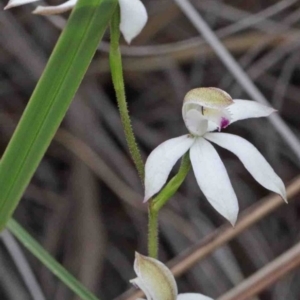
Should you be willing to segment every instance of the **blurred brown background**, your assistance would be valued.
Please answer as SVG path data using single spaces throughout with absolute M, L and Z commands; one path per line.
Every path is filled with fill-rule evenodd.
M 130 287 L 129 280 L 134 277 L 133 264 L 135 250 L 146 254 L 147 226 L 147 207 L 142 204 L 142 188 L 128 153 L 119 117 L 110 76 L 107 53 L 109 37 L 107 33 L 65 119 L 38 169 L 15 214 L 20 223 L 53 255 L 82 282 L 102 299 L 114 299 Z M 162 141 L 186 133 L 181 114 L 182 101 L 186 92 L 195 87 L 214 86 L 226 90 L 233 98 L 251 99 L 180 9 L 172 0 L 145 0 L 149 15 L 149 22 L 141 34 L 130 47 L 122 43 L 127 96 L 134 129 L 144 158 Z M 192 4 L 250 77 L 295 135 L 299 139 L 300 87 L 300 27 L 300 1 L 250 0 L 190 0 Z M 0 154 L 4 150 L 43 70 L 67 16 L 41 17 L 30 14 L 36 4 L 30 4 L 0 13 Z M 284 205 L 197 264 L 178 279 L 179 292 L 199 292 L 217 298 L 299 242 L 300 210 L 299 194 L 289 205 Z M 162 211 L 160 222 L 160 259 L 166 262 L 213 231 L 225 222 L 210 206 L 199 189 L 191 172 L 179 192 Z M 0 249 L 0 300 L 51 299 L 76 299 L 76 297 L 27 251 L 22 250 L 38 281 L 38 286 L 23 283 L 31 271 L 25 268 L 25 274 L 15 260 L 18 255 L 10 255 L 7 248 L 11 241 L 3 238 Z M 260 150 L 287 185 L 299 173 L 300 161 L 277 130 L 267 119 L 254 119 L 236 123 L 225 130 L 248 139 Z M 239 200 L 241 212 L 269 193 L 255 182 L 236 157 L 222 149 L 217 148 L 226 166 Z M 300 300 L 299 270 L 295 270 L 259 294 L 255 300 Z M 37 294 L 37 288 L 42 289 L 44 296 Z M 1 0 L 2 9 L 7 2 Z M 58 0 L 47 3 L 58 4 Z

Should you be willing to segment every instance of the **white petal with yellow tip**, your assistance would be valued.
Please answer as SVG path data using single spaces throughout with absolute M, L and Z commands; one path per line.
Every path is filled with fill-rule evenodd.
M 211 108 L 219 109 L 227 107 L 232 104 L 233 104 L 233 101 L 229 94 L 228 94 L 220 89 L 216 88 L 209 87 L 207 88 L 199 88 L 193 89 L 186 94 L 183 105 L 194 104 L 196 104 L 204 107 Z
M 134 283 L 138 285 L 145 293 L 148 300 L 176 300 L 177 296 L 177 286 L 173 275 L 169 269 L 165 265 L 159 261 L 155 259 L 136 253 L 135 257 L 134 268 L 135 272 L 138 277 L 137 279 L 134 279 Z

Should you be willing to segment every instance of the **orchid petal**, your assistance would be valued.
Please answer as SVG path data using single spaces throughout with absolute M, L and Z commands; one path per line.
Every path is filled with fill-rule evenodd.
M 250 143 L 246 140 L 238 136 L 230 134 L 224 133 L 207 133 L 204 137 L 210 141 L 215 143 L 220 146 L 232 152 L 239 158 L 246 168 L 258 183 L 259 183 L 267 189 L 279 194 L 286 202 L 286 192 L 284 184 L 280 178 L 269 164 L 256 148 Z
M 168 140 L 164 142 L 154 149 L 149 156 L 146 162 L 145 169 L 145 195 L 144 202 L 146 201 L 161 189 L 166 182 L 170 172 L 173 167 L 179 158 L 185 154 L 194 142 L 194 138 L 188 135 L 184 135 L 179 137 Z
M 121 15 L 120 29 L 127 43 L 130 43 L 141 31 L 145 25 L 148 19 L 146 8 L 140 0 L 119 0 L 120 9 Z
M 33 12 L 33 14 L 47 15 L 51 15 L 56 14 L 63 13 L 72 9 L 75 5 L 77 1 L 78 0 L 70 0 L 60 5 L 54 6 L 38 6 Z
M 190 150 L 190 158 L 197 182 L 200 188 L 211 205 L 223 216 L 230 221 L 233 226 L 236 222 L 238 211 L 238 202 L 226 170 L 217 152 L 211 144 L 202 138 L 197 138 Z
M 198 293 L 182 293 L 184 294 L 180 294 L 177 296 L 177 300 L 214 300 L 211 298 Z
M 10 8 L 26 4 L 38 1 L 39 0 L 10 0 L 6 6 L 5 5 L 4 10 L 6 10 Z
M 276 110 L 271 107 L 266 106 L 261 104 L 254 101 L 246 100 L 233 100 L 234 104 L 228 107 L 228 111 L 230 112 L 231 116 L 231 120 L 230 124 L 236 121 L 245 119 L 252 118 L 266 117 L 276 111 Z
M 169 269 L 162 263 L 156 259 L 144 256 L 136 252 L 134 265 L 134 269 L 136 274 L 139 278 L 133 280 L 132 282 L 140 287 L 144 291 L 146 295 L 148 300 L 176 300 L 177 296 L 177 286 L 173 275 Z

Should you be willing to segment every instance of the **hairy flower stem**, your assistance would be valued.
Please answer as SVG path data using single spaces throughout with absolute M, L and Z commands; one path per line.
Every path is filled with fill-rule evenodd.
M 151 199 L 149 204 L 148 219 L 148 255 L 153 258 L 157 258 L 158 254 L 159 243 L 158 236 L 158 214 L 159 212 L 154 209 L 152 200 Z
M 117 8 L 112 18 L 111 23 L 111 37 L 109 58 L 112 77 L 112 79 L 115 91 L 122 123 L 124 129 L 125 135 L 129 150 L 137 170 L 142 183 L 144 182 L 144 164 L 139 150 L 136 141 L 132 128 L 128 109 L 126 99 L 124 84 L 122 64 L 122 60 L 120 51 L 119 47 L 120 31 L 119 27 L 120 23 L 120 12 L 119 8 Z
M 158 214 L 160 210 L 167 202 L 176 192 L 183 182 L 189 171 L 191 167 L 191 165 L 189 157 L 189 153 L 186 153 L 182 159 L 180 168 L 177 174 L 171 179 L 157 196 L 152 200 L 150 200 L 148 217 L 149 219 L 148 224 L 148 254 L 150 257 L 157 258 L 159 244 L 158 237 Z
M 119 47 L 120 32 L 119 28 L 120 20 L 120 12 L 118 8 L 113 16 L 111 23 L 111 40 L 110 53 L 109 57 L 113 83 L 115 90 L 117 99 L 122 122 L 128 146 L 133 160 L 142 182 L 144 182 L 144 165 L 135 138 L 132 128 L 126 100 L 123 75 L 121 54 Z M 168 200 L 172 197 L 184 180 L 190 168 L 190 163 L 188 153 L 183 157 L 181 166 L 178 174 L 171 179 L 171 180 L 159 194 L 155 199 L 149 201 L 148 233 L 148 251 L 150 257 L 157 258 L 158 252 L 158 215 L 159 211 Z
M 183 182 L 187 175 L 191 167 L 190 158 L 189 159 L 189 154 L 188 152 L 182 157 L 180 168 L 178 172 L 166 185 L 161 191 L 153 200 L 153 208 L 155 211 L 159 211 L 176 192 Z

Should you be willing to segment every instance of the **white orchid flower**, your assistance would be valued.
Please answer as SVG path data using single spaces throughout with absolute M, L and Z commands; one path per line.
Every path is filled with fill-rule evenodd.
M 130 281 L 134 285 L 142 290 L 146 296 L 147 300 L 214 300 L 203 295 L 195 293 L 188 293 L 178 294 L 177 289 L 177 285 L 174 277 L 170 270 L 162 263 L 156 259 L 144 256 L 136 252 L 134 265 L 134 269 L 137 276 L 138 277 Z
M 119 3 L 121 15 L 120 29 L 127 43 L 130 43 L 141 31 L 145 25 L 147 21 L 148 17 L 146 9 L 142 2 L 139 0 L 119 0 Z M 32 12 L 35 14 L 47 15 L 56 14 L 62 13 L 71 10 L 75 5 L 78 0 L 70 0 L 65 2 L 60 5 L 54 6 L 39 6 Z M 38 1 L 39 0 L 10 0 L 7 5 L 4 9 L 7 9 L 25 4 Z
M 152 196 L 161 190 L 177 160 L 188 151 L 193 169 L 198 185 L 209 202 L 217 211 L 234 225 L 236 221 L 238 212 L 238 201 L 225 168 L 218 154 L 210 142 L 214 143 L 234 153 L 241 161 L 257 182 L 267 189 L 279 194 L 286 202 L 286 193 L 284 184 L 265 159 L 253 145 L 241 137 L 227 133 L 211 132 L 218 129 L 219 131 L 235 121 L 249 118 L 266 117 L 276 110 L 253 101 L 243 100 L 234 100 L 225 92 L 216 88 L 198 88 L 190 91 L 185 97 L 182 110 L 183 119 L 190 134 L 167 140 L 152 151 L 146 162 L 145 171 L 145 201 L 149 200 Z

